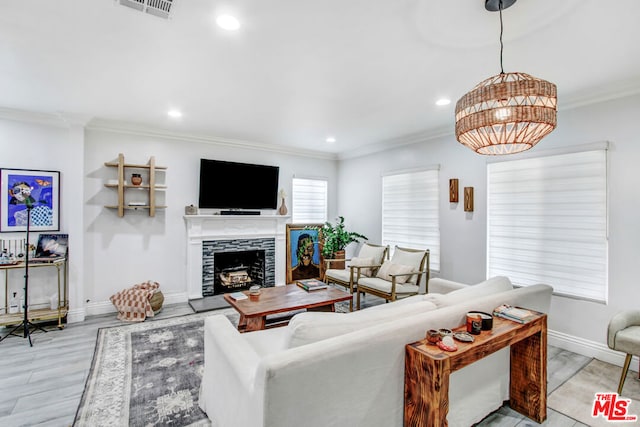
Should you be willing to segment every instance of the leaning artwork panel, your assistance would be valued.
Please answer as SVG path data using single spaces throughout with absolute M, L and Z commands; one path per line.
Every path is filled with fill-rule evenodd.
M 29 211 L 29 227 L 31 231 L 59 231 L 59 216 L 60 172 L 54 171 L 15 169 L 0 169 L 0 232 L 13 232 L 26 231 Z
M 319 246 L 319 228 L 322 224 L 287 224 L 286 235 L 286 250 L 287 254 L 286 277 L 287 283 L 294 283 L 298 280 L 316 278 L 320 278 L 322 269 L 321 253 Z

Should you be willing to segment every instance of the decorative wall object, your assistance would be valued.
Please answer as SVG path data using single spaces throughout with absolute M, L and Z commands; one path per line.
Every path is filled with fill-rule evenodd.
M 296 280 L 316 278 L 321 278 L 322 263 L 319 245 L 319 228 L 323 224 L 286 224 L 286 253 L 287 257 L 286 272 L 286 279 L 287 283 L 295 283 Z
M 467 212 L 473 212 L 474 210 L 474 191 L 473 187 L 464 187 L 464 211 Z
M 26 170 L 20 169 L 0 169 L 0 232 L 13 232 L 26 231 L 28 207 L 31 207 L 30 231 L 59 231 L 60 191 L 60 172 L 56 171 Z
M 458 188 L 459 180 L 456 178 L 454 178 L 449 180 L 449 201 L 452 203 L 457 203 L 459 200 L 459 186 Z

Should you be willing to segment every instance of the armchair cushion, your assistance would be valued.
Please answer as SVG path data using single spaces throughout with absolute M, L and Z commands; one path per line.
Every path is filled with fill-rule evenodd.
M 620 345 L 618 339 L 620 331 L 624 330 L 629 327 L 640 326 L 640 310 L 625 310 L 614 315 L 611 319 L 608 326 L 608 347 L 612 349 L 622 351 L 622 349 L 617 347 Z M 640 352 L 627 352 L 630 354 L 640 354 Z
M 615 334 L 614 341 L 614 349 L 629 354 L 635 355 L 640 354 L 640 326 L 629 326 L 624 329 L 620 330 Z
M 353 257 L 349 263 L 350 266 L 360 267 L 367 266 L 371 266 L 379 263 L 373 257 Z M 371 268 L 361 268 L 361 276 L 371 276 L 372 270 Z M 354 275 L 358 272 L 354 272 Z
M 287 327 L 285 342 L 287 348 L 297 347 L 358 330 L 384 322 L 394 320 L 429 311 L 435 310 L 436 306 L 432 303 L 427 301 L 421 301 L 408 306 L 392 304 L 385 304 L 383 309 L 370 311 L 366 309 L 349 313 L 319 312 L 308 312 L 300 313 L 294 316 Z
M 404 274 L 409 273 L 416 270 L 411 265 L 407 265 L 397 264 L 387 260 L 383 263 L 378 272 L 376 277 L 384 280 L 391 281 L 392 279 L 391 275 L 400 274 Z M 406 275 L 401 276 L 396 276 L 396 284 L 399 284 L 407 282 L 410 276 Z
M 474 285 L 467 286 L 450 292 L 446 294 L 429 293 L 424 296 L 424 300 L 433 302 L 438 308 L 466 302 L 486 295 L 512 290 L 513 286 L 509 278 L 502 276 L 496 276 Z
M 378 265 L 382 264 L 384 254 L 387 248 L 383 246 L 374 246 L 364 243 L 360 249 L 359 254 L 358 252 L 358 257 L 363 258 L 369 258 L 369 257 L 373 258 L 373 265 Z
M 401 248 L 396 248 L 392 257 L 391 261 L 395 264 L 407 265 L 412 267 L 412 271 L 420 271 L 420 265 L 422 260 L 425 255 L 425 251 L 410 252 L 402 250 Z M 413 275 L 406 282 L 415 283 L 417 276 Z
M 332 279 L 337 280 L 344 282 L 350 282 L 350 269 L 328 269 L 325 273 L 326 280 L 331 283 Z
M 377 278 L 361 278 L 357 285 L 363 286 L 383 292 L 389 294 L 391 293 L 392 282 L 387 280 L 382 279 L 375 277 Z M 408 282 L 404 283 L 396 283 L 396 295 L 407 294 L 416 294 L 419 289 L 418 285 L 417 285 Z

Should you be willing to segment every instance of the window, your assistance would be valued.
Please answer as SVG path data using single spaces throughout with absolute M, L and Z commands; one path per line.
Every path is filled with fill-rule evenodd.
M 514 284 L 523 286 L 539 283 L 546 283 L 553 286 L 556 294 L 598 301 L 606 301 L 608 273 L 607 208 L 607 161 L 605 149 L 593 149 L 588 151 L 488 164 L 487 275 L 507 275 Z
M 327 221 L 327 192 L 328 184 L 327 180 L 319 179 L 313 179 L 293 178 L 292 187 L 293 191 L 292 198 L 292 222 L 296 224 L 303 224 L 307 223 L 312 224 L 318 223 L 319 224 Z
M 390 246 L 391 251 L 395 246 L 419 249 L 430 249 L 430 266 L 431 270 L 439 271 L 440 253 L 439 206 L 439 173 L 438 168 L 427 170 L 385 175 L 382 179 L 382 244 Z

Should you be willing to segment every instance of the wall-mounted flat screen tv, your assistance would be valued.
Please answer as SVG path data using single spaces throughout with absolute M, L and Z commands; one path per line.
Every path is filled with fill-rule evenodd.
M 240 209 L 276 209 L 278 200 L 278 189 L 279 167 L 275 166 L 241 163 L 217 160 L 201 159 L 200 170 L 199 208 Z

